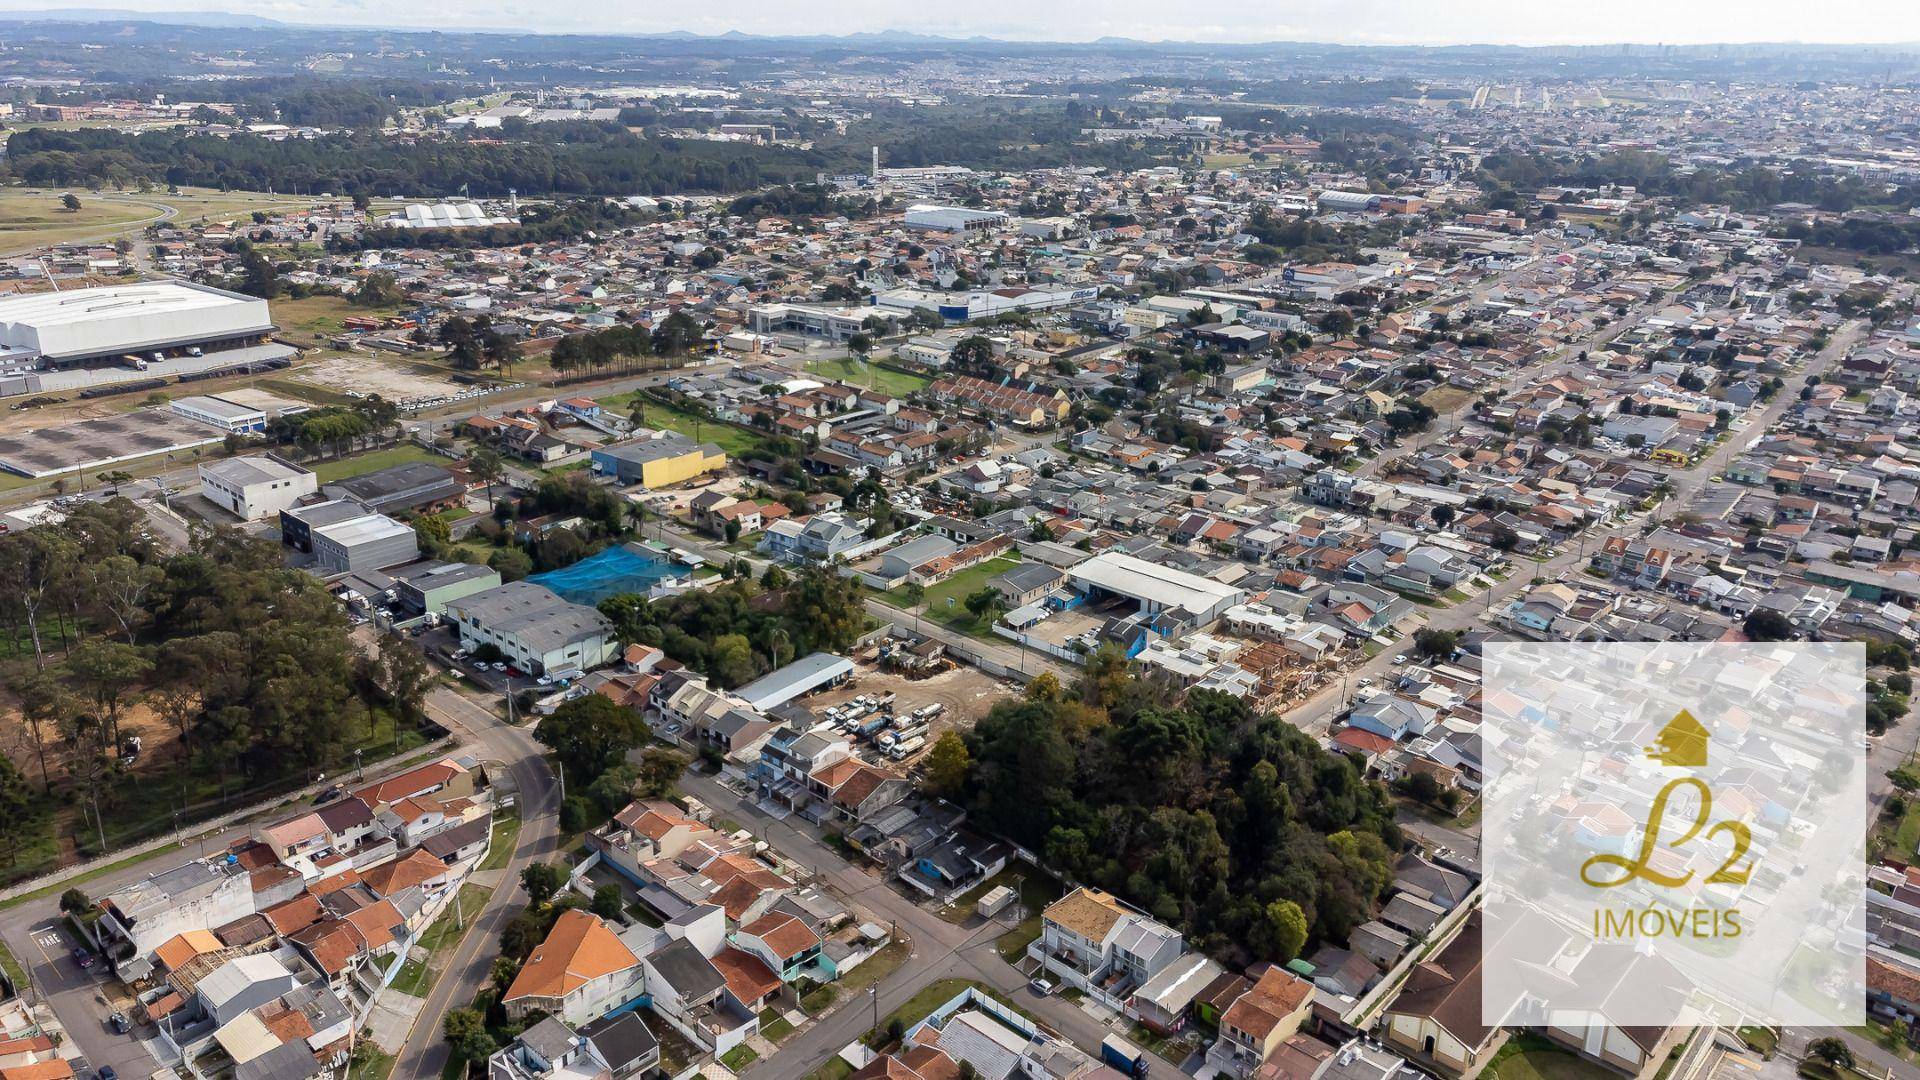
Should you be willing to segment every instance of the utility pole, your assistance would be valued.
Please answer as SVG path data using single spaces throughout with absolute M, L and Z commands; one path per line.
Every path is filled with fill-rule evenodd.
M 872 1029 L 877 1038 L 880 1031 L 880 1027 L 878 1011 L 877 986 L 869 986 L 868 992 L 872 1009 Z

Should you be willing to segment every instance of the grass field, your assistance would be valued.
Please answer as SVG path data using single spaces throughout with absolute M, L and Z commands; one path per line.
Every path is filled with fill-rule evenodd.
M 992 638 L 991 623 L 978 620 L 964 606 L 966 597 L 984 587 L 989 579 L 1017 565 L 1017 559 L 1003 557 L 993 559 L 960 572 L 926 589 L 923 616 L 957 631 L 983 638 Z M 913 610 L 902 586 L 885 594 L 885 602 L 902 610 Z
M 897 396 L 906 396 L 929 385 L 931 380 L 924 377 L 893 370 L 872 363 L 849 358 L 830 360 L 818 360 L 807 363 L 804 367 L 809 373 Z
M 744 428 L 698 415 L 648 398 L 642 399 L 637 391 L 597 399 L 605 410 L 625 416 L 638 399 L 644 404 L 645 415 L 642 422 L 646 427 L 670 429 L 702 442 L 711 442 L 721 447 L 731 458 L 758 457 L 764 453 L 764 441 L 762 437 Z
M 92 235 L 121 226 L 131 227 L 157 216 L 158 211 L 147 205 L 98 199 L 79 192 L 82 204 L 78 211 L 69 212 L 62 207 L 59 191 L 35 189 L 0 189 L 0 249 L 9 253 L 28 250 L 67 239 Z
M 256 210 L 294 209 L 314 204 L 314 199 L 257 192 L 221 192 L 204 189 L 184 189 L 177 194 L 121 192 L 96 195 L 83 188 L 71 189 L 81 202 L 80 211 L 68 213 L 61 208 L 60 197 L 67 189 L 37 188 L 0 188 L 0 255 L 11 255 L 62 242 L 97 239 L 107 243 L 117 236 L 132 234 L 146 225 L 169 217 L 184 223 L 206 220 L 224 221 L 247 215 Z
M 319 339 L 339 332 L 344 329 L 344 320 L 351 316 L 379 316 L 391 314 L 394 309 L 356 307 L 343 297 L 328 295 L 315 295 L 297 299 L 283 299 L 274 301 L 272 308 L 274 321 L 289 335 Z
M 413 462 L 445 463 L 449 460 L 413 444 L 405 444 L 352 455 L 312 466 L 312 470 L 321 483 L 333 482 L 391 466 Z

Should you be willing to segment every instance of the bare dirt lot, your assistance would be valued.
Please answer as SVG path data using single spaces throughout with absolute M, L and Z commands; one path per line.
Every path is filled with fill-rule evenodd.
M 465 388 L 444 375 L 395 357 L 376 355 L 344 355 L 319 361 L 302 369 L 291 378 L 336 392 L 364 395 L 379 394 L 388 401 L 399 403 L 450 395 Z
M 959 666 L 925 679 L 910 679 L 861 662 L 853 679 L 842 686 L 802 700 L 800 704 L 818 713 L 861 695 L 874 696 L 891 692 L 895 694 L 894 712 L 902 716 L 930 704 L 939 703 L 945 707 L 941 715 L 931 722 L 927 746 L 947 730 L 968 730 L 997 703 L 1015 697 L 1017 692 L 1000 681 L 969 666 Z M 910 758 L 902 765 L 911 765 L 916 758 Z

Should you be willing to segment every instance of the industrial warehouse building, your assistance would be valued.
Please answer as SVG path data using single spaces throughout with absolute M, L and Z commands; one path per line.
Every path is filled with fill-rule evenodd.
M 908 208 L 904 215 L 904 226 L 917 230 L 958 234 L 989 231 L 1007 224 L 1009 217 L 1004 212 L 922 204 Z
M 1219 620 L 1228 608 L 1243 601 L 1244 592 L 1221 582 L 1116 552 L 1106 552 L 1067 569 L 1068 580 L 1076 590 L 1095 599 L 1111 596 L 1135 601 L 1144 615 L 1183 610 L 1196 626 L 1205 627 Z
M 590 670 L 610 662 L 618 653 L 619 644 L 610 620 L 593 608 L 572 604 L 541 585 L 520 580 L 449 602 L 444 611 L 457 629 L 463 646 L 470 649 L 493 644 L 513 666 L 532 674 Z
M 457 504 L 464 498 L 466 487 L 447 469 L 424 462 L 408 462 L 324 485 L 324 493 L 333 499 L 351 499 L 376 512 L 385 513 L 413 512 Z
M 324 575 L 384 569 L 415 561 L 419 558 L 417 536 L 411 526 L 381 514 L 364 512 L 358 516 L 311 529 L 312 545 L 318 571 Z
M 657 489 L 726 468 L 725 453 L 714 443 L 698 443 L 675 433 L 666 433 L 658 437 L 639 439 L 594 449 L 591 453 L 592 470 L 597 474 L 614 476 L 623 484 L 639 484 L 649 489 Z
M 229 432 L 256 433 L 264 431 L 270 421 L 279 417 L 306 412 L 311 408 L 307 404 L 249 388 L 238 388 L 213 395 L 197 395 L 180 398 L 169 402 L 169 408 L 179 415 Z
M 250 521 L 281 513 L 317 491 L 317 479 L 314 473 L 273 455 L 258 455 L 205 463 L 198 467 L 202 496 L 243 520 Z
M 851 678 L 855 670 L 851 660 L 828 652 L 815 652 L 735 690 L 734 695 L 762 713 L 814 691 L 837 685 Z
M 413 567 L 403 567 L 393 572 L 397 598 L 402 607 L 411 612 L 444 614 L 447 604 L 501 585 L 499 573 L 489 567 L 471 563 L 430 561 Z
M 33 361 L 50 368 L 64 368 L 194 349 L 212 351 L 261 344 L 277 329 L 270 319 L 267 301 L 177 279 L 12 296 L 0 300 L 0 363 L 10 367 Z

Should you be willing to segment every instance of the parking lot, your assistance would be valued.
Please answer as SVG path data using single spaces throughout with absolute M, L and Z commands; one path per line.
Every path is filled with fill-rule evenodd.
M 124 986 L 112 977 L 105 962 L 97 959 L 83 969 L 76 961 L 72 952 L 78 943 L 60 919 L 49 919 L 30 928 L 31 954 L 19 958 L 30 968 L 35 990 L 52 1003 L 59 1017 L 78 1021 L 65 1032 L 78 1053 L 69 1061 L 77 1078 L 92 1080 L 107 1068 L 126 1080 L 139 1080 L 152 1074 L 160 1064 L 141 1040 L 154 1033 L 151 1025 L 135 1025 L 129 1033 L 118 1033 L 108 1019 L 117 1009 L 132 1017 L 132 1000 Z

